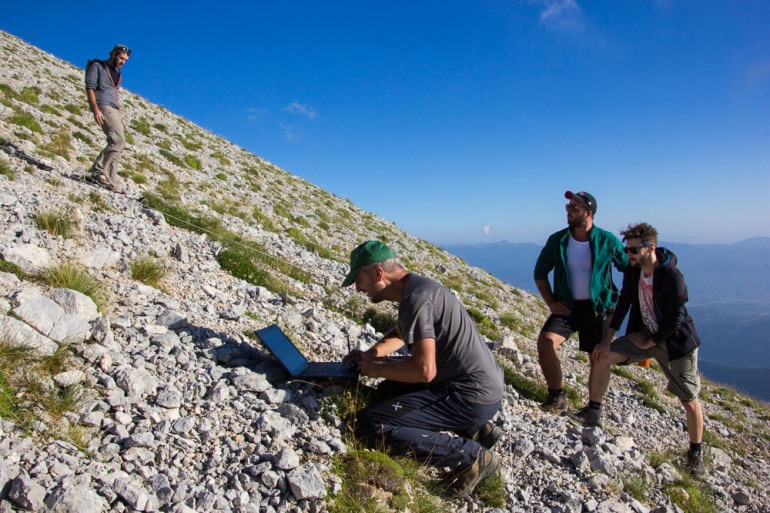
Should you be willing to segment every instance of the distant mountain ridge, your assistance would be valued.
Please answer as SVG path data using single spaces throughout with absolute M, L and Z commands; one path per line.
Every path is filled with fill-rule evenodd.
M 733 384 L 754 395 L 770 400 L 770 392 L 756 376 L 764 373 L 765 379 L 770 376 L 770 257 L 770 238 L 758 237 L 731 244 L 688 244 L 662 241 L 661 245 L 677 253 L 680 270 L 684 273 L 689 291 L 690 300 L 688 307 L 703 342 L 701 361 L 711 363 L 704 366 L 704 372 L 719 381 Z M 515 286 L 537 294 L 532 272 L 542 246 L 531 243 L 514 243 L 504 241 L 496 243 L 444 245 L 447 251 Z M 618 273 L 616 283 L 620 286 L 621 281 Z

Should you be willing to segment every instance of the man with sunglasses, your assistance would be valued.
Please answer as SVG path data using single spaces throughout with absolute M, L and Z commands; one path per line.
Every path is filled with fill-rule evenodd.
M 86 179 L 90 182 L 116 192 L 120 192 L 118 175 L 119 161 L 125 142 L 124 130 L 119 111 L 119 100 L 118 91 L 122 81 L 121 68 L 130 57 L 131 51 L 127 46 L 118 44 L 112 49 L 109 60 L 90 60 L 87 65 L 85 75 L 85 85 L 88 102 L 96 123 L 101 127 L 107 139 L 107 144 L 97 157 L 92 166 L 89 175 Z
M 617 300 L 617 291 L 612 278 L 612 265 L 620 271 L 624 271 L 628 264 L 621 242 L 611 233 L 596 226 L 593 221 L 597 210 L 597 201 L 591 193 L 566 191 L 564 197 L 570 201 L 566 206 L 568 227 L 553 234 L 549 237 L 537 260 L 534 271 L 535 283 L 551 314 L 542 328 L 538 338 L 538 352 L 541 368 L 548 387 L 549 396 L 540 408 L 549 413 L 559 414 L 567 410 L 567 399 L 563 391 L 561 363 L 557 354 L 558 348 L 576 331 L 579 335 L 579 349 L 590 354 L 606 333 L 613 308 Z M 548 275 L 553 270 L 553 289 L 548 280 Z
M 639 223 L 621 232 L 631 267 L 625 272 L 620 297 L 607 334 L 591 355 L 594 371 L 589 382 L 589 404 L 575 414 L 568 414 L 572 419 L 586 426 L 600 426 L 602 401 L 609 384 L 611 364 L 625 364 L 655 358 L 668 380 L 668 390 L 679 399 L 685 411 L 690 444 L 686 467 L 693 476 L 703 477 L 705 473 L 702 448 L 703 426 L 703 414 L 698 398 L 700 386 L 696 356 L 701 342 L 685 305 L 688 300 L 687 288 L 682 274 L 677 267 L 677 257 L 671 250 L 657 246 L 658 230 L 646 223 Z M 630 314 L 625 336 L 612 340 L 630 309 Z

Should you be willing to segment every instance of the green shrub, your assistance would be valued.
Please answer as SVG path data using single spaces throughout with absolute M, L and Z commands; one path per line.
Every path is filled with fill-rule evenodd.
M 146 285 L 158 288 L 162 279 L 167 275 L 167 267 L 158 259 L 148 255 L 142 255 L 131 261 L 129 265 L 132 278 Z
M 227 181 L 228 177 L 229 176 L 224 173 L 222 173 L 220 172 L 215 175 L 216 178 L 222 181 Z

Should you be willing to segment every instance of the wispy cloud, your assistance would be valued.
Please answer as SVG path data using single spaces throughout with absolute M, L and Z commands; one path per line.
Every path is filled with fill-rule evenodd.
M 317 114 L 312 108 L 307 105 L 301 104 L 295 101 L 288 106 L 283 109 L 283 111 L 295 115 L 304 117 L 311 120 L 315 118 Z
M 285 123 L 279 122 L 278 124 L 283 133 L 286 140 L 292 142 L 296 142 L 300 137 L 300 133 L 296 125 L 292 124 Z
M 492 228 L 489 224 L 483 226 L 483 233 L 486 235 L 490 235 L 492 232 Z
M 541 8 L 539 20 L 546 27 L 552 30 L 573 32 L 582 31 L 585 25 L 584 15 L 582 10 L 575 0 L 530 0 L 531 3 Z
M 247 109 L 247 119 L 250 121 L 259 121 L 265 118 L 268 112 L 266 109 L 256 108 L 251 107 Z

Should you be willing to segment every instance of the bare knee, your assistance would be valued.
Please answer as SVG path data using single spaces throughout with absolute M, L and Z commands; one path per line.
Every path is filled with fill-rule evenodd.
M 545 332 L 539 335 L 537 342 L 538 351 L 539 355 L 548 354 L 554 354 L 558 349 L 563 341 L 562 337 L 558 337 L 553 334 Z

